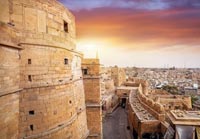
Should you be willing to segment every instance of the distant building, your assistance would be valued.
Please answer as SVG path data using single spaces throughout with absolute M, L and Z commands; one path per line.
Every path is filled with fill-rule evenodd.
M 126 75 L 125 70 L 116 66 L 112 67 L 111 68 L 111 76 L 114 81 L 114 85 L 117 86 L 121 86 L 126 80 Z

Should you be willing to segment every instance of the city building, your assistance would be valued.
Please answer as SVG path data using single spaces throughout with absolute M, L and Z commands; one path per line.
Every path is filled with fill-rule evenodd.
M 169 139 L 184 139 L 189 137 L 195 138 L 195 136 L 199 136 L 200 116 L 198 111 L 192 111 L 191 97 L 187 96 L 177 95 L 172 95 L 167 92 L 160 90 L 150 91 L 144 88 L 148 88 L 147 84 L 143 81 L 136 79 L 132 84 L 132 86 L 138 85 L 138 82 L 140 82 L 138 87 L 131 89 L 129 93 L 127 106 L 128 108 L 128 115 L 129 127 L 132 133 L 134 138 L 143 139 L 162 139 L 160 138 Z
M 117 67 L 119 66 L 113 66 L 115 67 L 111 67 L 111 76 L 114 81 L 114 85 L 117 86 L 121 86 L 126 80 L 126 74 L 124 70 L 124 69 Z

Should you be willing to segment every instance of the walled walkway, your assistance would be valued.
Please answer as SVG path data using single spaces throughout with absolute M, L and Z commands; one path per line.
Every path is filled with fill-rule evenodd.
M 127 114 L 125 110 L 126 109 L 124 109 L 120 107 L 118 107 L 112 114 L 106 115 L 106 116 L 103 123 L 103 139 L 132 139 L 130 133 L 128 129 L 127 131 Z

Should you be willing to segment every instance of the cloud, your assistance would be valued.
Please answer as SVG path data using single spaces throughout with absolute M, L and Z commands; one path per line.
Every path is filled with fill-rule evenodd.
M 70 9 L 74 11 L 85 10 L 91 10 L 97 8 L 103 8 L 107 7 L 114 8 L 122 8 L 139 9 L 153 10 L 164 9 L 168 9 L 174 7 L 189 7 L 196 8 L 200 7 L 200 1 L 198 0 L 58 0 L 61 2 Z
M 110 8 L 97 8 L 91 11 L 83 10 L 75 12 L 74 13 L 76 17 L 78 39 L 93 39 L 97 38 L 103 41 L 109 41 L 113 43 L 113 47 L 122 47 L 133 50 L 138 49 L 144 50 L 157 49 L 157 48 L 161 49 L 165 47 L 172 47 L 176 45 L 181 45 L 196 46 L 200 44 L 200 9 L 192 9 L 192 10 L 184 8 L 180 9 L 180 8 L 161 10 L 155 10 L 151 11 L 143 10 L 128 9 Z
M 100 58 L 104 64 L 111 65 L 115 64 L 123 66 L 129 65 L 159 67 L 167 64 L 182 67 L 185 62 L 191 67 L 199 67 L 200 49 L 200 0 L 61 0 L 66 6 L 71 9 L 76 18 L 77 41 L 78 47 L 82 48 L 83 52 L 88 50 L 84 47 L 90 44 L 98 47 L 100 52 Z
M 59 1 L 66 5 L 69 9 L 76 11 L 83 10 L 91 10 L 97 8 L 109 7 L 116 8 L 126 8 L 143 9 L 160 9 L 167 8 L 168 6 L 168 4 L 160 0 L 156 0 L 152 1 L 146 0 L 141 1 L 135 0 L 73 0 L 75 1 L 67 0 L 61 0 Z

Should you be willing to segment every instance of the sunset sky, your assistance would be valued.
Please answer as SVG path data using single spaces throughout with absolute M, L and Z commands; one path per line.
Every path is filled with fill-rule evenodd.
M 126 66 L 153 67 L 168 67 L 172 66 L 181 67 L 200 67 L 200 0 L 59 0 L 76 16 L 77 44 L 77 49 L 82 51 L 85 55 L 85 57 L 95 57 L 97 49 L 98 50 L 101 63 L 107 66 L 113 65 Z

